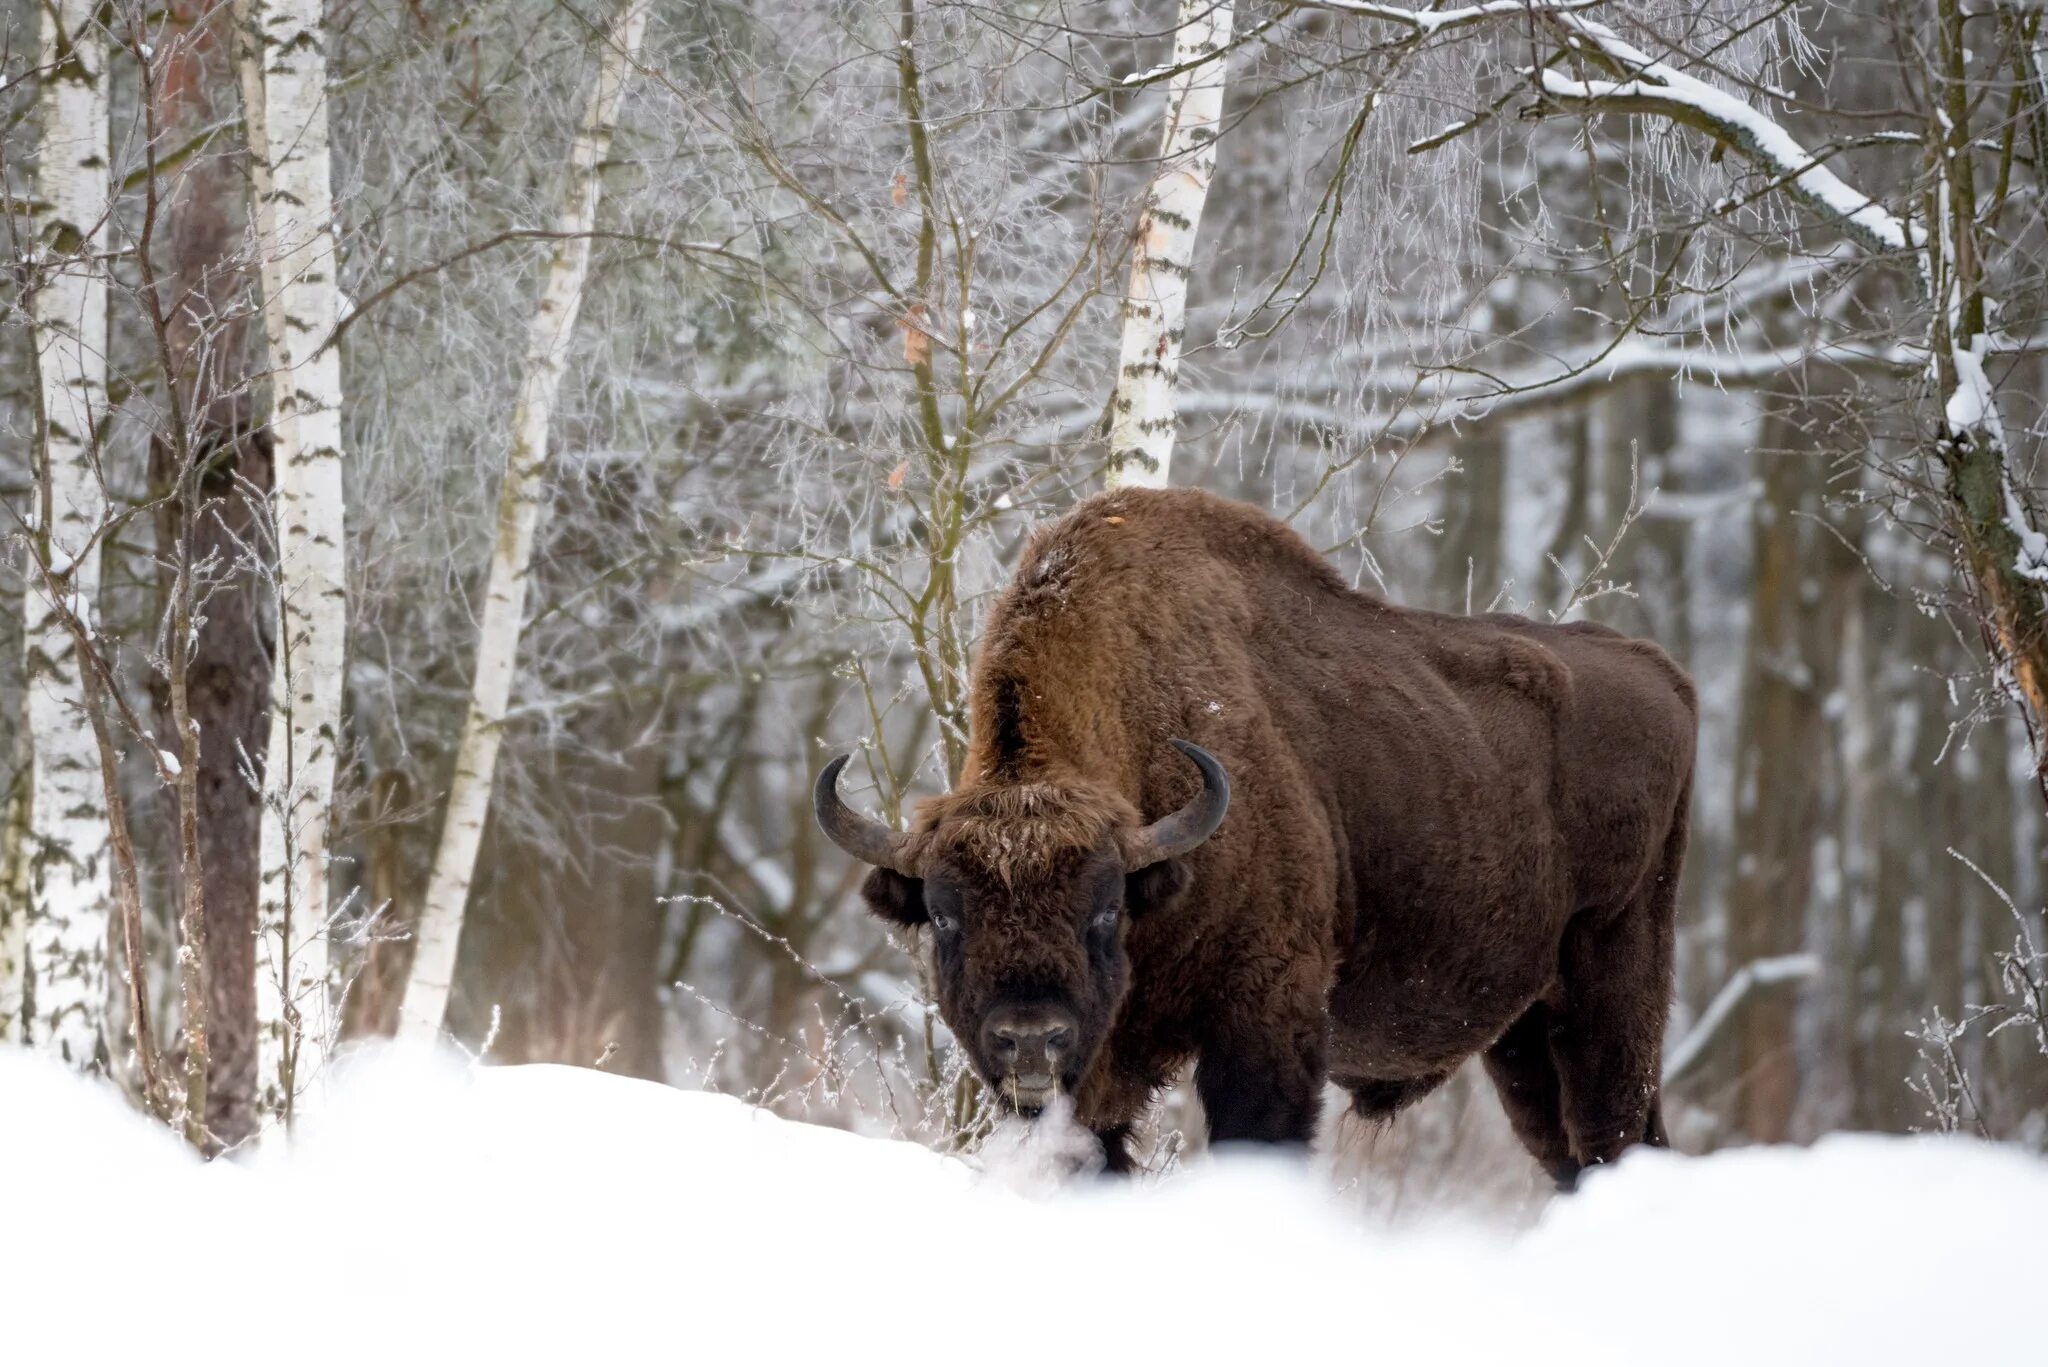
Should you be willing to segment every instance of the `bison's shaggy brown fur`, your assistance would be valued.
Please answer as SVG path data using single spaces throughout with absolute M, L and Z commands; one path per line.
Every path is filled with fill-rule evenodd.
M 1122 1162 L 1122 1139 L 1151 1096 L 1189 1057 L 1214 1139 L 1307 1140 L 1325 1076 L 1348 1088 L 1366 1116 L 1386 1117 L 1481 1052 L 1523 1143 L 1562 1182 L 1638 1141 L 1660 1142 L 1659 1064 L 1694 757 L 1696 706 L 1690 681 L 1659 648 L 1590 624 L 1550 626 L 1503 614 L 1464 618 L 1402 608 L 1354 589 L 1288 528 L 1253 508 L 1194 491 L 1125 491 L 1092 498 L 1037 535 L 990 619 L 973 672 L 971 753 L 957 791 L 925 804 L 894 872 L 879 869 L 866 888 L 877 912 L 914 923 L 940 905 L 941 1009 L 987 1076 L 1003 1070 L 986 1022 L 1021 1000 L 1053 1003 L 1072 1057 L 1079 1112 Z M 1143 822 L 1188 804 L 1201 782 L 1168 738 L 1188 738 L 1221 760 L 1235 793 L 1222 828 L 1190 855 L 1125 877 L 1124 845 Z

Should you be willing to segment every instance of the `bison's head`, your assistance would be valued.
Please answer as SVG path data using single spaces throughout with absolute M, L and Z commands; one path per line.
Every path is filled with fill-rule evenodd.
M 982 1076 L 1014 1110 L 1034 1115 L 1063 1090 L 1072 1094 L 1100 1050 L 1128 987 L 1127 922 L 1174 899 L 1188 882 L 1180 857 L 1202 844 L 1221 823 L 1230 798 L 1223 766 L 1196 745 L 1173 741 L 1201 771 L 1202 788 L 1183 808 L 1148 825 L 1122 797 L 1086 782 L 1013 782 L 969 786 L 923 806 L 915 832 L 897 832 L 850 810 L 837 795 L 837 779 L 849 757 L 833 759 L 818 779 L 813 801 L 821 827 L 842 849 L 875 867 L 863 886 L 863 897 L 875 915 L 904 926 L 928 924 L 933 934 L 940 1011 Z

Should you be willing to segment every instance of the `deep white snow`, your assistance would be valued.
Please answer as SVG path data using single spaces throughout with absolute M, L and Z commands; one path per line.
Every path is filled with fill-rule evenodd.
M 2039 1231 L 2048 1227 L 2048 1165 L 2019 1152 L 1960 1140 L 1840 1137 L 1807 1150 L 1750 1148 L 1701 1159 L 1642 1153 L 1603 1173 L 1518 1235 L 1466 1225 L 1384 1230 L 1358 1223 L 1315 1173 L 1255 1161 L 1215 1162 L 1148 1189 L 1085 1187 L 1029 1198 L 1013 1182 L 914 1147 L 778 1120 L 730 1099 L 558 1067 L 473 1068 L 449 1060 L 384 1054 L 348 1065 L 294 1151 L 204 1166 L 106 1091 L 20 1052 L 0 1052 L 0 1312 L 9 1362 L 406 1363 L 1030 1363 L 1250 1362 L 1684 1364 L 2021 1362 L 2038 1355 Z M 291 1247 L 277 1230 L 323 1228 L 319 1245 Z

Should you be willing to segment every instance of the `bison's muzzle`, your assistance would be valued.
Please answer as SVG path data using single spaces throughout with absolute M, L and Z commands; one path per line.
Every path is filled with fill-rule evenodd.
M 1022 1114 L 1035 1114 L 1049 1106 L 1059 1092 L 1065 1071 L 1071 1064 L 1079 1023 L 1070 1011 L 1049 1007 L 1004 1007 L 991 1011 L 981 1027 L 983 1053 L 1000 1075 L 1002 1088 L 1012 1105 Z

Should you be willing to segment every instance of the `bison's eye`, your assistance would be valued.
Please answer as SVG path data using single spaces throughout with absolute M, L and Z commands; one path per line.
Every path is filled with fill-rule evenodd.
M 949 881 L 932 880 L 926 881 L 924 903 L 928 922 L 936 935 L 941 938 L 951 937 L 959 928 L 962 905 L 961 890 Z
M 1121 914 L 1121 906 L 1116 902 L 1111 902 L 1094 912 L 1090 919 L 1090 928 L 1098 932 L 1108 933 L 1115 930 L 1119 922 Z

